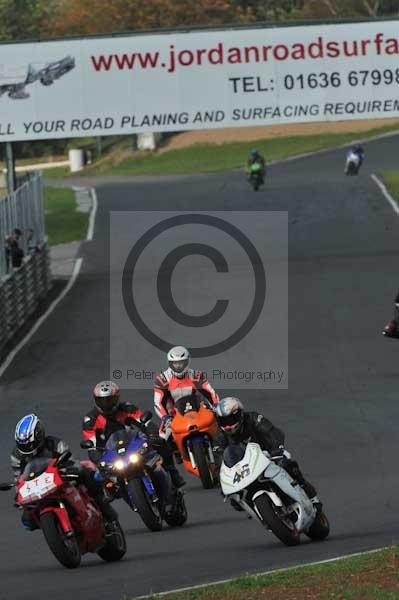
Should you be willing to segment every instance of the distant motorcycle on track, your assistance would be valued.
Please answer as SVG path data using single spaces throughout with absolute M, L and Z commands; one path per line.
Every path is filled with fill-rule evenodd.
M 260 186 L 264 184 L 264 168 L 262 164 L 255 162 L 248 167 L 248 178 L 251 185 L 254 191 L 259 191 Z
M 350 149 L 346 156 L 345 169 L 344 171 L 345 175 L 358 175 L 359 171 L 364 159 L 364 152 L 361 147 L 357 145 Z

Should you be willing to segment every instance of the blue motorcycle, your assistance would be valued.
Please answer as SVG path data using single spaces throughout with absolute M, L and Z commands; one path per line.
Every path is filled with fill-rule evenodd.
M 113 433 L 106 442 L 105 449 L 97 465 L 106 483 L 107 490 L 115 497 L 123 498 L 128 505 L 139 514 L 145 525 L 152 531 L 158 531 L 162 529 L 163 520 L 171 526 L 182 526 L 187 519 L 187 512 L 184 500 L 183 493 L 172 485 L 170 475 L 162 465 L 162 458 L 156 450 L 151 447 L 145 434 L 135 429 L 125 429 Z

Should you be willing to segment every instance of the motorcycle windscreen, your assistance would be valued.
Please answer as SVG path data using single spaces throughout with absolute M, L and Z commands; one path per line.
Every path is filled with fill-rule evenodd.
M 198 394 L 194 394 L 186 396 L 180 398 L 175 401 L 175 407 L 178 412 L 182 415 L 184 415 L 188 412 L 199 412 L 201 405 L 201 396 Z
M 245 448 L 244 444 L 230 444 L 225 450 L 223 456 L 223 460 L 227 467 L 231 468 L 232 467 L 243 459 L 245 454 Z
M 111 450 L 115 452 L 122 448 L 134 450 L 142 446 L 143 443 L 147 441 L 147 436 L 143 433 L 139 431 L 135 430 L 121 430 L 112 434 L 108 439 L 105 446 L 107 450 Z
M 52 461 L 54 459 L 42 457 L 40 458 L 36 458 L 29 462 L 25 467 L 22 474 L 22 478 L 26 481 L 28 481 L 36 477 L 45 471 Z

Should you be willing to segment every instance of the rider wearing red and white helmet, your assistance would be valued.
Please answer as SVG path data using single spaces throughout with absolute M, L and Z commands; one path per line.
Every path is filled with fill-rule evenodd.
M 112 381 L 101 381 L 94 387 L 93 394 L 95 405 L 84 417 L 82 431 L 83 439 L 93 441 L 94 447 L 88 451 L 90 458 L 95 461 L 99 459 L 102 452 L 95 449 L 104 447 L 105 443 L 113 433 L 120 430 L 126 425 L 132 425 L 146 433 L 152 446 L 157 449 L 163 459 L 164 467 L 169 471 L 174 485 L 179 488 L 185 483 L 176 468 L 172 453 L 163 439 L 160 438 L 157 426 L 150 422 L 144 425 L 139 421 L 144 411 L 133 404 L 121 401 L 119 385 Z
M 135 420 L 138 424 L 143 411 L 135 405 L 125 402 L 121 402 L 119 385 L 112 381 L 101 381 L 93 388 L 93 396 L 95 405 L 85 416 L 83 422 L 83 439 L 93 441 L 94 446 L 102 446 L 112 433 L 121 429 L 125 424 L 127 420 Z
M 263 415 L 253 411 L 245 411 L 242 403 L 237 397 L 227 397 L 220 400 L 215 410 L 215 414 L 220 428 L 225 433 L 224 446 L 230 443 L 236 444 L 252 442 L 259 444 L 262 449 L 270 452 L 272 456 L 279 457 L 279 464 L 290 474 L 292 478 L 300 484 L 317 509 L 321 511 L 321 504 L 314 486 L 304 478 L 298 464 L 284 448 L 285 434 Z
M 192 393 L 199 392 L 208 400 L 211 405 L 216 406 L 219 400 L 218 395 L 209 383 L 206 377 L 202 371 L 195 371 L 189 368 L 190 360 L 190 354 L 186 347 L 180 346 L 175 346 L 168 352 L 167 357 L 169 368 L 161 372 L 156 378 L 154 386 L 154 407 L 157 414 L 161 419 L 160 435 L 165 438 L 169 437 L 168 425 L 174 413 L 174 405 L 175 401 L 182 397 L 191 395 Z

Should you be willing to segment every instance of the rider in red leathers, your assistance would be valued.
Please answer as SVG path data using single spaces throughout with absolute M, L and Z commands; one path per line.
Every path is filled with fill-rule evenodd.
M 159 436 L 157 427 L 152 423 L 143 424 L 139 421 L 144 411 L 134 405 L 120 400 L 120 388 L 114 381 L 102 381 L 96 385 L 93 391 L 95 407 L 87 413 L 83 420 L 82 433 L 84 440 L 89 440 L 93 442 L 94 446 L 89 452 L 90 457 L 94 462 L 98 461 L 102 453 L 100 449 L 104 447 L 106 442 L 111 435 L 125 426 L 133 426 L 146 433 L 152 446 L 157 450 L 162 457 L 164 466 L 170 474 L 173 484 L 177 487 L 181 487 L 185 483 L 175 466 L 172 453 L 163 439 Z

